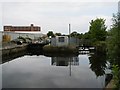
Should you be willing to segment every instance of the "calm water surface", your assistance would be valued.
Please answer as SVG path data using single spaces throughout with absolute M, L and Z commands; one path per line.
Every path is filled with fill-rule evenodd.
M 80 55 L 72 57 L 47 57 L 43 55 L 38 55 L 40 56 L 35 55 L 31 56 L 27 55 L 20 57 L 12 60 L 3 64 L 2 65 L 2 76 L 3 81 L 2 84 L 3 88 L 103 88 L 105 85 L 105 75 L 100 73 L 102 75 L 98 75 L 99 73 L 95 74 L 97 73 L 95 71 L 99 72 L 99 69 L 95 69 L 95 68 L 94 64 L 93 66 L 88 55 Z M 102 64 L 103 65 L 105 62 Z

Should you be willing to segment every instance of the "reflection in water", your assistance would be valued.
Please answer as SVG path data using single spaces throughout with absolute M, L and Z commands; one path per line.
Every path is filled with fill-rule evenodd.
M 110 64 L 109 66 L 110 63 L 106 60 L 107 56 L 106 58 L 106 53 L 105 52 L 102 54 L 97 52 L 93 54 L 91 54 L 91 56 L 89 58 L 90 66 L 91 70 L 95 73 L 97 77 L 102 76 L 104 75 L 105 77 L 105 86 L 109 83 L 112 78 L 112 74 L 110 68 Z
M 78 56 L 73 56 L 75 57 L 52 57 L 51 62 L 52 60 L 51 64 L 57 66 L 69 66 L 69 74 L 71 77 L 71 72 L 72 66 L 71 68 L 72 64 L 74 66 L 79 66 L 79 60 Z
M 19 57 L 23 57 L 26 53 L 25 51 L 23 52 L 21 52 L 9 55 L 3 56 L 2 54 L 2 63 L 8 62 L 13 60 Z
M 106 60 L 106 55 L 101 55 L 97 53 L 92 54 L 91 57 L 87 58 L 89 57 L 86 55 L 63 55 L 51 55 L 45 54 L 48 56 L 37 54 L 35 56 L 35 53 L 21 53 L 21 54 L 10 57 L 7 60 L 7 56 L 5 59 L 6 62 L 10 60 L 14 60 L 9 63 L 7 63 L 3 64 L 3 87 L 8 87 L 6 88 L 13 87 L 29 87 L 27 88 L 36 87 L 40 88 L 44 87 L 48 87 L 48 88 L 52 87 L 59 88 L 57 87 L 78 88 L 103 88 L 105 84 L 105 77 L 104 77 L 106 66 L 107 61 Z M 96 75 L 94 75 L 94 71 L 95 73 Z M 99 78 L 96 78 L 96 76 L 98 77 Z M 98 76 L 102 76 L 100 77 L 99 77 Z M 102 85 L 100 84 L 103 83 Z M 90 64 L 90 68 L 89 66 Z M 69 72 L 69 76 L 68 74 Z M 24 86 L 23 84 L 24 82 Z
M 73 56 L 75 57 L 52 57 L 52 64 L 51 62 L 52 65 L 61 66 L 65 66 L 72 65 L 76 66 L 79 65 L 79 60 L 78 56 Z
M 36 56 L 37 55 L 30 56 L 26 55 L 23 57 L 21 57 L 11 61 L 12 62 L 6 63 L 5 63 L 2 65 L 3 69 L 3 87 L 6 88 L 103 88 L 104 86 L 104 77 L 102 77 L 96 78 L 96 75 L 90 70 L 89 65 L 89 60 L 87 55 L 82 55 L 71 57 L 63 57 L 59 56 L 53 57 L 47 57 L 42 55 Z M 72 76 L 71 74 L 72 72 Z
M 105 74 L 105 70 L 107 66 L 106 65 L 107 63 L 106 58 L 106 54 L 95 53 L 90 56 L 92 57 L 89 57 L 90 67 L 92 71 L 94 71 L 97 77 L 100 76 L 104 75 Z

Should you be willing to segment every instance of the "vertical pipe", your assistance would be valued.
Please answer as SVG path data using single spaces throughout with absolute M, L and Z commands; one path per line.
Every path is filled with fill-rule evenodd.
M 72 70 L 71 65 L 72 60 L 71 62 L 71 57 L 69 57 L 69 63 L 70 61 L 69 70 L 70 70 L 69 74 L 71 77 L 71 68 Z
M 118 3 L 118 15 L 120 12 L 120 0 Z
M 71 25 L 69 23 L 69 36 L 71 32 Z
M 70 39 L 71 29 L 71 25 L 69 23 L 69 46 L 70 44 Z

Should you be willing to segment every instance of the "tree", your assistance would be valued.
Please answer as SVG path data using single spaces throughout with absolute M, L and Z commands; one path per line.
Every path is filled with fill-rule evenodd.
M 55 33 L 56 36 L 61 36 L 63 34 L 59 33 Z
M 49 31 L 47 34 L 48 37 L 51 37 L 49 36 L 54 37 L 55 36 L 53 32 L 54 31 Z
M 107 28 L 105 24 L 105 20 L 100 18 L 98 18 L 94 20 L 91 20 L 90 25 L 89 32 L 88 32 L 90 36 L 91 39 L 95 41 L 105 41 L 107 32 L 106 31 Z
M 112 18 L 113 23 L 112 27 L 109 31 L 108 34 L 109 35 L 107 39 L 107 43 L 108 53 L 108 57 L 110 58 L 108 58 L 111 63 L 113 68 L 112 67 L 113 77 L 114 81 L 116 86 L 115 85 L 116 90 L 120 89 L 120 39 L 119 41 L 120 37 L 120 13 L 119 13 L 115 15 L 113 15 L 113 20 Z
M 83 35 L 81 32 L 81 34 L 76 32 L 76 31 L 73 32 L 69 35 L 72 37 L 73 37 L 81 39 Z
M 90 39 L 90 35 L 87 31 L 83 36 L 82 38 L 85 39 Z
M 119 65 L 120 68 L 120 39 L 119 41 L 120 37 L 120 14 L 116 14 L 118 15 L 113 15 L 113 20 L 112 18 L 113 23 L 112 27 L 109 31 L 108 34 L 107 43 L 108 53 L 109 59 L 112 63 L 116 65 L 116 64 Z
M 76 37 L 77 36 L 77 32 L 75 31 L 71 33 L 70 36 L 72 37 Z

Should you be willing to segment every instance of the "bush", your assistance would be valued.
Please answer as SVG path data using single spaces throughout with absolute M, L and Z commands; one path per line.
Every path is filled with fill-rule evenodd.
M 118 66 L 119 65 L 113 65 L 112 71 L 113 75 L 114 85 L 114 87 L 116 90 L 120 88 L 120 70 Z
M 45 52 L 52 53 L 77 53 L 78 51 L 78 49 L 74 46 L 59 46 L 61 47 L 57 46 L 45 45 L 43 48 L 44 53 Z
M 107 49 L 106 42 L 104 41 L 98 41 L 94 43 L 94 45 L 96 49 L 96 51 L 101 53 L 105 53 Z

